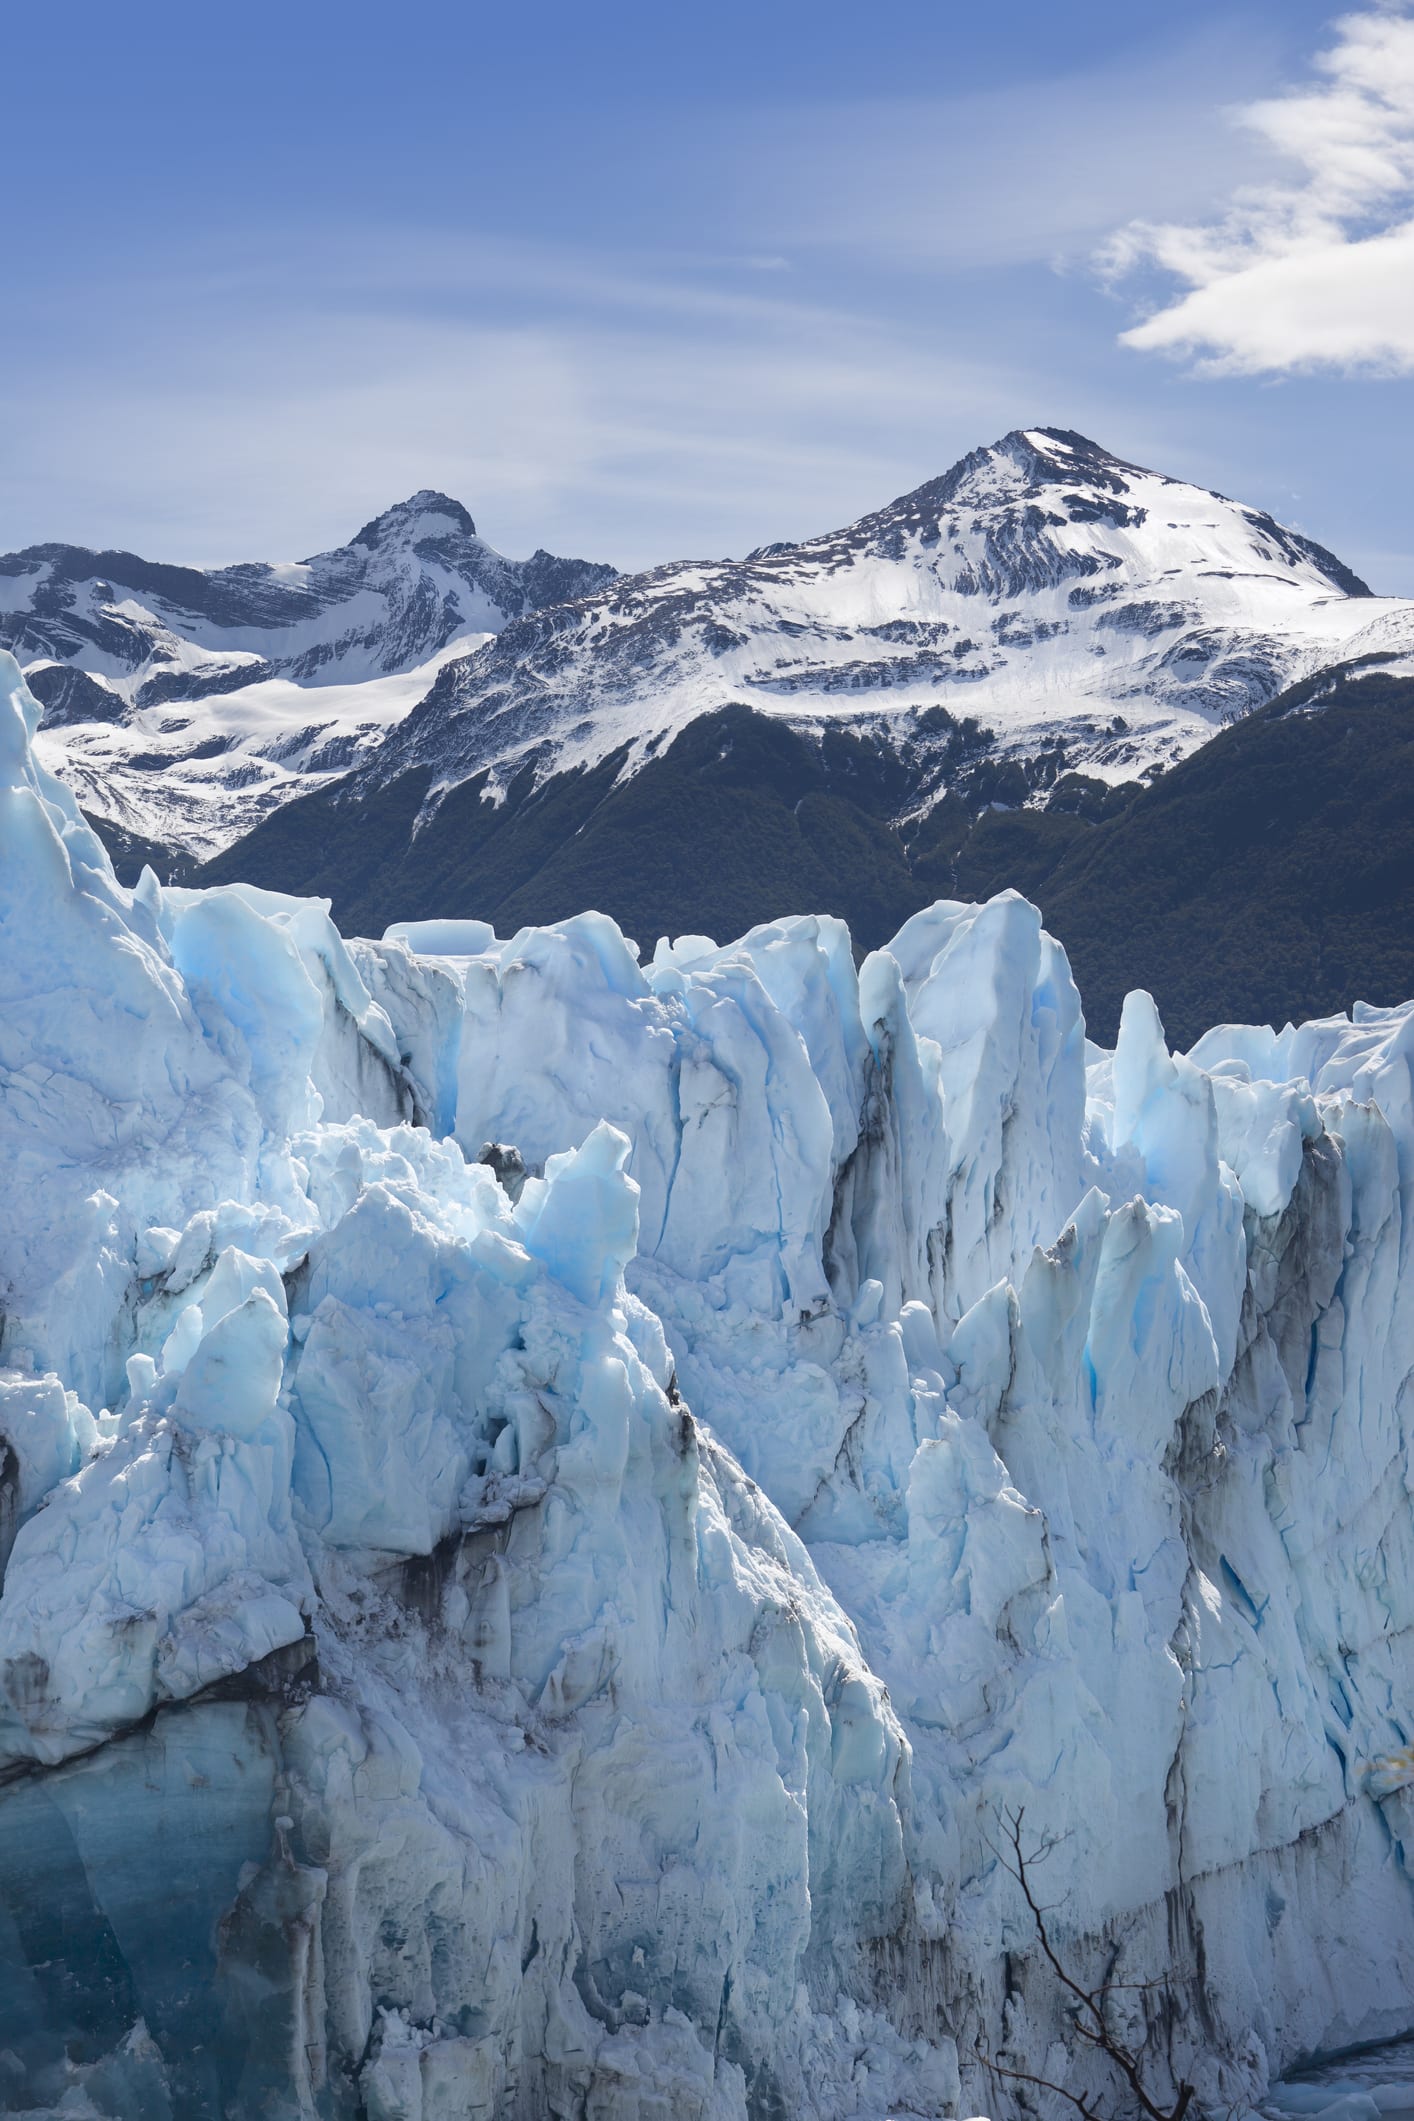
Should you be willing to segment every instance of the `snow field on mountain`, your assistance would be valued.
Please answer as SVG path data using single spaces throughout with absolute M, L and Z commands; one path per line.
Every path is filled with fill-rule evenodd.
M 131 833 L 162 843 L 177 843 L 199 859 L 213 854 L 280 803 L 344 776 L 371 753 L 426 693 L 441 668 L 484 644 L 491 635 L 467 633 L 410 670 L 341 683 L 301 684 L 289 678 L 269 677 L 197 700 L 129 710 L 121 720 L 70 724 L 37 732 L 36 753 L 91 812 Z
M 203 2113 L 652 2117 L 964 2115 L 991 2104 L 979 2047 L 1088 2083 L 994 1847 L 1000 1805 L 1059 1838 L 1043 1878 L 1071 1953 L 1120 1981 L 1171 1975 L 1177 2009 L 1152 2025 L 1156 2072 L 1187 2070 L 1209 2103 L 1242 2109 L 1296 2056 L 1406 2029 L 1414 1928 L 1407 1877 L 1414 1532 L 1409 1503 L 1414 1011 L 1366 1012 L 1297 1030 L 1225 1029 L 1172 1056 L 1148 998 L 1131 996 L 1113 1055 L 1089 1047 L 1065 957 L 1021 898 L 928 908 L 857 969 L 841 923 L 797 917 L 726 945 L 684 937 L 645 957 L 597 914 L 499 942 L 481 922 L 414 923 L 381 943 L 341 939 L 320 904 L 251 890 L 124 892 L 68 793 L 33 756 L 37 709 L 8 659 L 0 668 L 0 1136 L 14 1205 L 1 1230 L 0 2031 L 12 2108 Z M 32 1944 L 63 1908 L 63 1950 Z
M 472 653 L 515 615 L 601 585 L 614 570 L 538 552 L 525 562 L 508 560 L 479 536 L 467 511 L 444 496 L 424 490 L 365 525 L 350 544 L 301 562 L 246 564 L 210 570 L 156 565 L 129 554 L 50 544 L 0 558 L 0 642 L 14 649 L 40 694 L 60 707 L 41 745 L 89 810 L 124 829 L 202 859 L 250 829 L 275 806 L 354 768 L 424 694 L 447 659 Z

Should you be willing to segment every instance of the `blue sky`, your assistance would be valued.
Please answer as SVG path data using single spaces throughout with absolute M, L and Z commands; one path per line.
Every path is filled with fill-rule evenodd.
M 1106 0 L 1011 0 L 996 6 L 720 0 L 710 9 L 639 5 L 387 6 L 97 7 L 16 10 L 7 24 L 7 326 L 0 366 L 0 547 L 59 537 L 203 563 L 316 551 L 421 484 L 454 492 L 503 551 L 548 547 L 629 564 L 729 552 L 846 523 L 1016 424 L 1074 425 L 1123 454 L 1258 502 L 1334 547 L 1380 588 L 1414 593 L 1414 19 L 1402 4 L 1337 13 L 1303 0 L 1143 9 Z

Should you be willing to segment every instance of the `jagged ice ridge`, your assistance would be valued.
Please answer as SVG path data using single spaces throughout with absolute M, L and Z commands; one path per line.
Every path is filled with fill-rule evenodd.
M 1296 1030 L 1225 1029 L 1172 1056 L 1147 997 L 1131 996 L 1114 1054 L 1089 1049 L 1067 961 L 1023 899 L 931 906 L 857 969 L 840 923 L 797 917 L 723 947 L 695 937 L 639 951 L 596 914 L 502 941 L 471 921 L 413 925 L 379 943 L 342 940 L 321 905 L 248 889 L 123 891 L 68 791 L 33 758 L 38 709 L 8 656 L 0 666 L 0 1140 L 9 1177 L 0 1353 L 0 2104 L 64 2113 L 663 2117 L 967 2115 L 992 2103 L 978 2049 L 1090 2084 L 992 1841 L 999 1804 L 1061 1837 L 1045 1876 L 1068 1952 L 1120 1982 L 1171 1974 L 1171 1998 L 1128 1992 L 1157 2073 L 1191 2074 L 1207 2107 L 1242 2110 L 1297 2056 L 1407 2030 L 1414 1930 L 1408 1875 L 1414 1531 L 1409 1492 L 1414 1010 L 1369 1011 Z

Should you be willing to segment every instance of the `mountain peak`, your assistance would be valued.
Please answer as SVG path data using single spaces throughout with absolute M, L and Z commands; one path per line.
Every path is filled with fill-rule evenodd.
M 461 536 L 474 537 L 478 534 L 473 518 L 460 502 L 435 489 L 420 489 L 404 501 L 395 504 L 363 526 L 350 543 L 368 547 L 451 531 Z
M 1137 469 L 1078 431 L 1054 427 L 1012 430 L 992 447 L 995 452 L 1007 454 L 1030 465 L 1043 467 L 1046 474 L 1071 479 L 1084 478 L 1096 471 L 1132 471 Z
M 943 472 L 891 504 L 880 515 L 913 514 L 964 505 L 1014 502 L 1024 492 L 1037 487 L 1065 484 L 1123 494 L 1131 478 L 1147 476 L 1141 468 L 1123 460 L 1079 432 L 1057 427 L 1015 428 L 992 443 L 974 448 Z
M 1030 484 L 1098 485 L 1112 491 L 1122 491 L 1128 477 L 1145 476 L 1141 468 L 1123 459 L 1078 431 L 1055 427 L 1016 428 L 982 450 L 974 451 L 944 477 L 951 479 L 966 466 L 975 478 L 979 472 L 995 474 L 999 461 L 1013 467 Z
M 1344 596 L 1369 598 L 1369 586 L 1330 551 L 1261 510 L 1233 502 L 1223 494 L 1145 468 L 1116 455 L 1077 431 L 1055 427 L 1015 428 L 991 444 L 975 448 L 942 473 L 854 528 L 891 541 L 912 530 L 933 545 L 943 523 L 960 514 L 970 517 L 973 531 L 998 547 L 988 551 L 981 576 L 964 565 L 958 581 L 989 579 L 997 591 L 1005 575 L 1007 595 L 1035 586 L 1034 555 L 1018 564 L 1017 546 L 1053 546 L 1052 529 L 1096 526 L 1098 565 L 1108 570 L 1123 558 L 1107 545 L 1108 532 L 1137 531 L 1152 517 L 1151 532 L 1176 509 L 1180 520 L 1166 523 L 1171 534 L 1188 524 L 1189 539 L 1167 562 L 1168 567 L 1206 565 L 1211 575 L 1260 575 L 1273 565 L 1313 571 Z M 1074 573 L 1078 564 L 1072 552 L 1062 571 Z

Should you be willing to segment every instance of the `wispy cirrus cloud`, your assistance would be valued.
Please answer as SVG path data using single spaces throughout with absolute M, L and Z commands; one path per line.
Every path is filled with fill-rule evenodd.
M 800 289 L 789 272 L 754 270 L 748 260 L 634 259 L 551 244 L 513 243 L 400 226 L 287 240 L 266 231 L 213 262 L 192 247 L 128 286 L 119 275 L 77 286 L 10 342 L 0 385 L 0 550 L 56 536 L 208 564 L 260 553 L 292 558 L 339 542 L 391 500 L 430 484 L 465 500 L 486 536 L 511 553 L 543 545 L 636 566 L 686 554 L 703 558 L 844 522 L 936 472 L 976 441 L 1007 429 L 1032 390 L 1025 371 Z M 101 360 L 88 317 L 105 320 Z
M 1238 189 L 1221 217 L 1198 223 L 1135 221 L 1115 233 L 1099 256 L 1103 271 L 1116 282 L 1149 268 L 1186 289 L 1121 335 L 1130 347 L 1194 358 L 1211 371 L 1251 375 L 1322 369 L 1414 372 L 1414 18 L 1405 4 L 1348 14 L 1334 24 L 1334 44 L 1316 58 L 1312 83 L 1238 108 L 1232 117 L 1291 169 L 1291 175 Z
M 723 139 L 718 189 L 727 205 L 790 257 L 828 256 L 928 274 L 1082 265 L 1114 221 L 1117 199 L 1153 218 L 1196 216 L 1266 166 L 1265 154 L 1214 110 L 1210 83 L 1220 77 L 1238 95 L 1271 79 L 1272 43 L 1245 23 L 1206 22 L 1187 30 L 1176 27 L 1157 46 L 1116 50 L 1059 74 L 1027 77 L 1023 52 L 1011 77 L 985 88 L 901 83 L 895 95 L 757 107 L 738 115 Z

